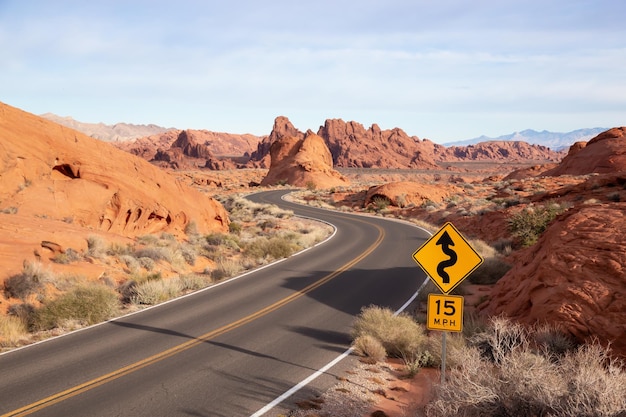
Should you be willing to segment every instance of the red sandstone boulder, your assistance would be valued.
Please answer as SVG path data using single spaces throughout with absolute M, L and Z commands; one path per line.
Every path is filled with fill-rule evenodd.
M 587 143 L 581 142 L 575 143 L 570 149 L 568 154 L 563 160 L 559 166 L 543 173 L 542 175 L 550 176 L 569 175 L 583 175 L 593 173 L 614 173 L 626 170 L 626 127 L 620 127 L 618 128 L 613 128 L 598 135 Z
M 544 233 L 536 244 L 519 252 L 515 260 L 515 265 L 493 288 L 492 295 L 487 304 L 480 306 L 484 314 L 495 315 L 503 314 L 525 323 L 547 322 L 560 324 L 581 342 L 596 337 L 604 344 L 610 344 L 616 353 L 626 357 L 626 233 L 626 203 L 612 203 L 610 204 L 582 205 L 572 209 L 557 218 Z
M 333 169 L 332 157 L 322 138 L 310 131 L 302 139 L 291 136 L 284 136 L 273 142 L 270 149 L 271 163 L 267 176 L 263 180 L 261 185 L 272 185 L 284 183 L 302 187 L 328 188 L 330 187 L 348 185 L 348 181 Z

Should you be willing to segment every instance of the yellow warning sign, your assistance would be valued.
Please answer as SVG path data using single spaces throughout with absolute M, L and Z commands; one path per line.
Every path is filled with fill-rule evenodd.
M 429 294 L 428 298 L 427 313 L 427 328 L 430 330 L 436 330 L 456 332 L 461 332 L 463 323 L 463 310 L 464 298 L 461 296 L 457 296 L 437 294 Z
M 444 294 L 449 293 L 482 263 L 483 259 L 452 224 L 448 222 L 413 254 L 413 258 Z

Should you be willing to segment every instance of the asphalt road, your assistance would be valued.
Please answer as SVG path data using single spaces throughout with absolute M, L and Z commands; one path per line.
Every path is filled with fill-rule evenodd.
M 350 345 L 349 331 L 355 316 L 363 306 L 373 304 L 399 308 L 410 298 L 426 278 L 410 256 L 428 237 L 426 232 L 405 224 L 374 217 L 357 216 L 311 208 L 280 201 L 285 191 L 272 191 L 251 196 L 255 201 L 274 202 L 301 215 L 327 220 L 337 228 L 336 235 L 327 242 L 269 267 L 159 306 L 58 338 L 0 355 L 0 416 L 122 416 L 126 417 L 187 416 L 250 416 L 346 350 Z M 297 396 L 311 395 L 332 385 L 341 367 L 341 363 L 300 391 Z M 265 415 L 276 416 L 279 409 L 289 408 L 292 398 Z

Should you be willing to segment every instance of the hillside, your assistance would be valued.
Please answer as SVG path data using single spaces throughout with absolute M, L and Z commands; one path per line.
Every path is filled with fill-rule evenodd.
M 164 171 L 143 160 L 76 131 L 10 106 L 0 103 L 0 179 L 0 265 L 3 271 L 0 280 L 21 269 L 23 261 L 44 257 L 42 241 L 53 242 L 60 248 L 86 249 L 88 235 L 103 235 L 108 240 L 120 240 L 153 233 L 165 232 L 180 236 L 192 221 L 200 232 L 228 231 L 228 216 L 221 204 L 202 193 L 185 185 Z

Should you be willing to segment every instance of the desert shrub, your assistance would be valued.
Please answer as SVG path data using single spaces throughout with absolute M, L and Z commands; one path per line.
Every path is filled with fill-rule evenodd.
M 43 288 L 44 284 L 52 280 L 53 274 L 49 271 L 39 262 L 25 262 L 21 273 L 8 277 L 4 282 L 4 292 L 7 298 L 12 298 L 24 299 L 30 295 L 39 293 Z
M 211 278 L 217 281 L 234 276 L 243 270 L 243 267 L 240 261 L 230 258 L 221 258 L 217 260 L 215 269 L 211 271 Z
M 232 236 L 227 234 L 217 233 L 213 233 L 206 236 L 205 235 L 205 239 L 206 243 L 210 246 L 223 246 L 232 249 L 237 250 L 241 247 L 239 241 L 236 236 Z
M 393 357 L 401 357 L 421 352 L 426 348 L 427 338 L 422 327 L 415 322 L 411 317 L 406 314 L 394 315 L 390 309 L 376 306 L 371 306 L 366 308 L 363 308 L 353 324 L 352 335 L 355 340 L 360 336 L 369 335 L 380 341 L 387 353 Z
M 123 244 L 115 242 L 114 242 L 109 245 L 109 246 L 106 251 L 107 256 L 108 255 L 116 256 L 125 255 L 129 255 L 133 253 L 133 246 L 129 244 Z
M 148 271 L 151 271 L 155 266 L 155 262 L 152 258 L 146 257 L 141 257 L 137 259 L 137 260 L 140 266 Z
M 129 270 L 129 271 L 134 273 L 134 272 L 138 271 L 141 267 L 141 265 L 139 261 L 134 257 L 130 255 L 123 255 L 119 256 L 120 261 L 124 263 Z M 145 258 L 148 259 L 150 258 Z
M 525 328 L 520 324 L 509 320 L 503 317 L 492 317 L 489 322 L 486 331 L 482 333 L 478 333 L 471 339 L 471 343 L 479 349 L 482 357 L 497 364 L 501 363 L 503 359 L 511 352 L 519 348 L 526 348 L 529 344 L 528 334 Z
M 18 304 L 11 304 L 7 310 L 7 315 L 15 317 L 22 321 L 22 322 L 29 330 L 33 328 L 35 321 L 35 315 L 36 309 L 32 304 L 28 303 L 22 303 Z
M 154 235 L 145 235 L 137 237 L 137 242 L 142 245 L 149 246 L 155 246 L 159 245 L 160 241 L 159 237 Z
M 154 261 L 158 261 L 162 260 L 164 261 L 171 262 L 173 257 L 173 252 L 171 248 L 167 247 L 153 246 L 141 248 L 135 250 L 134 255 L 137 258 L 149 258 Z
M 501 278 L 511 269 L 511 265 L 507 264 L 503 259 L 497 256 L 485 258 L 483 263 L 471 274 L 469 275 L 468 280 L 473 284 L 488 285 L 496 283 Z
M 382 361 L 386 358 L 387 354 L 385 349 L 380 341 L 374 337 L 368 334 L 366 334 L 356 337 L 352 345 L 356 354 L 365 358 L 367 358 L 373 363 Z
M 118 297 L 116 293 L 109 288 L 102 285 L 85 285 L 74 289 L 61 295 L 56 299 L 45 302 L 43 306 L 35 312 L 35 326 L 37 329 L 46 330 L 62 326 L 65 321 L 76 320 L 82 324 L 89 325 L 97 323 L 108 319 L 114 316 L 118 311 Z
M 8 315 L 0 315 L 0 347 L 8 347 L 17 345 L 21 340 L 25 339 L 28 334 L 27 327 L 23 321 L 19 317 Z
M 545 356 L 558 360 L 568 353 L 574 350 L 577 346 L 576 341 L 567 333 L 557 325 L 549 324 L 545 324 L 536 328 L 536 329 L 533 333 L 533 340 L 537 347 L 542 351 Z
M 242 227 L 241 223 L 237 222 L 231 222 L 229 225 L 229 232 L 237 235 L 241 233 Z
M 204 275 L 192 274 L 187 274 L 179 276 L 179 282 L 181 287 L 181 291 L 195 291 L 207 287 L 210 283 L 210 278 Z
M 82 260 L 82 256 L 75 250 L 71 248 L 67 248 L 64 253 L 59 253 L 55 254 L 51 260 L 56 263 L 63 264 L 68 264 L 77 261 Z
M 190 220 L 185 227 L 184 231 L 187 236 L 195 235 L 199 234 L 198 233 L 197 223 L 193 220 Z
M 197 255 L 196 251 L 194 247 L 189 245 L 182 245 L 179 250 L 182 257 L 187 264 L 191 266 L 194 266 L 196 261 Z
M 102 238 L 98 236 L 92 235 L 87 238 L 87 247 L 88 245 L 87 255 L 92 257 L 99 258 L 103 257 L 107 251 L 105 242 Z
M 609 349 L 594 343 L 579 347 L 575 352 L 567 355 L 561 364 L 563 374 L 567 379 L 568 395 L 563 399 L 562 404 L 563 411 L 561 415 L 570 417 L 579 416 L 610 416 L 621 417 L 626 415 L 626 365 L 621 361 L 611 358 Z
M 288 257 L 301 248 L 287 236 L 275 236 L 270 238 L 260 237 L 246 243 L 244 250 L 244 255 L 256 259 L 264 259 L 268 258 L 273 259 L 279 259 Z
M 148 280 L 137 285 L 134 289 L 134 294 L 131 298 L 131 302 L 135 304 L 154 305 L 179 296 L 182 292 L 182 287 L 180 281 L 176 277 L 168 279 Z
M 550 222 L 558 215 L 566 210 L 563 206 L 554 203 L 543 206 L 528 207 L 513 215 L 509 220 L 510 228 L 513 235 L 518 238 L 523 246 L 530 246 L 534 244 L 545 230 Z
M 387 197 L 379 195 L 372 197 L 372 202 L 374 206 L 375 209 L 379 211 L 387 208 L 391 203 L 391 202 Z
M 462 333 L 458 333 L 448 332 L 446 336 L 446 369 L 451 369 L 459 367 L 461 365 L 466 352 L 467 346 L 466 339 Z M 426 349 L 430 356 L 430 361 L 423 366 L 437 367 L 441 367 L 442 357 L 442 333 L 433 331 L 428 334 Z
M 554 343 L 555 328 L 547 326 L 525 330 L 518 325 L 501 318 L 492 320 L 483 336 L 473 340 L 474 344 L 460 350 L 462 356 L 458 366 L 449 373 L 447 383 L 439 388 L 438 397 L 427 406 L 426 416 L 462 416 L 475 417 L 488 415 L 501 416 L 612 416 L 617 417 L 626 414 L 626 371 L 623 362 L 610 358 L 609 350 L 594 343 L 574 349 L 556 349 L 558 358 L 553 351 L 542 346 L 541 341 L 548 339 L 548 344 L 563 346 L 562 340 Z M 486 341 L 490 348 L 487 355 L 484 347 Z M 537 344 L 527 342 L 533 339 Z
M 0 211 L 0 212 L 6 214 L 17 214 L 19 210 L 18 207 L 12 206 L 4 208 Z

